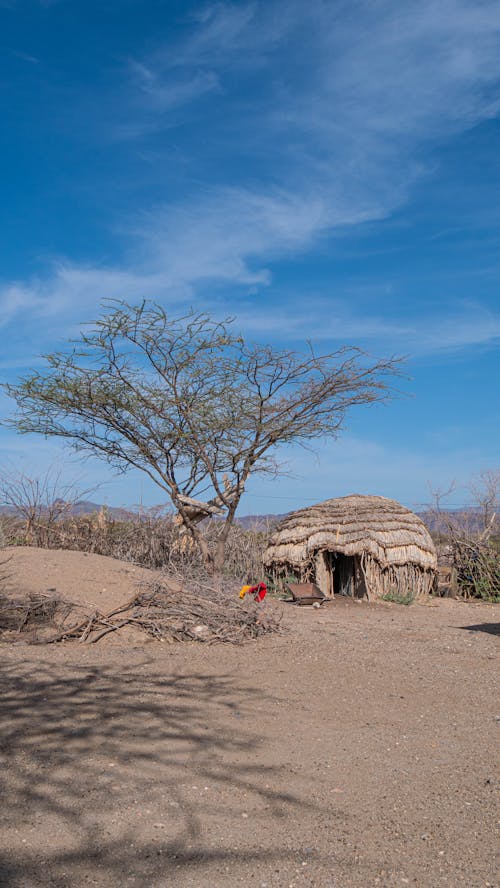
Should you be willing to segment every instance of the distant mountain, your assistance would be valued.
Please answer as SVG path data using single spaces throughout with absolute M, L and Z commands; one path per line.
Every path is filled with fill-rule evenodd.
M 440 533 L 446 534 L 450 526 L 463 528 L 470 533 L 476 533 L 481 532 L 484 528 L 484 515 L 482 510 L 472 507 L 469 508 L 441 510 L 439 513 L 432 510 L 422 511 L 417 514 L 426 525 L 431 533 L 439 534 Z M 498 515 L 496 520 L 498 523 Z
M 100 504 L 89 501 L 83 500 L 75 503 L 71 509 L 71 514 L 75 516 L 87 515 L 97 513 L 103 510 L 112 517 L 118 520 L 127 520 L 137 517 L 137 513 L 133 510 L 109 506 L 105 504 Z
M 103 509 L 113 518 L 117 520 L 130 520 L 137 517 L 137 513 L 133 511 L 118 507 L 114 507 L 83 500 L 71 504 L 66 515 L 75 517 L 94 514 L 99 512 Z M 13 516 L 19 514 L 19 510 L 12 506 L 0 505 L 0 515 Z M 56 500 L 56 503 L 61 502 Z
M 284 513 L 282 514 L 273 514 L 253 515 L 238 517 L 236 517 L 236 523 L 248 530 L 265 531 L 271 529 L 289 513 Z
M 471 507 L 467 508 L 442 510 L 439 514 L 432 510 L 428 510 L 416 512 L 432 534 L 446 534 L 450 525 L 464 528 L 470 533 L 480 532 L 484 527 L 484 517 L 482 512 L 476 508 Z M 253 515 L 237 518 L 236 522 L 245 529 L 261 531 L 269 531 L 289 513 L 275 514 Z
M 469 532 L 477 532 L 483 528 L 483 516 L 480 510 L 472 508 L 458 510 L 454 509 L 444 510 L 439 514 L 432 510 L 422 511 L 415 513 L 421 518 L 432 533 L 446 533 L 449 524 L 459 523 L 466 526 Z M 141 514 L 137 509 L 127 509 L 85 500 L 80 500 L 71 505 L 66 515 L 77 517 L 99 513 L 102 509 L 113 519 L 123 521 L 137 520 L 142 515 L 165 515 L 164 509 L 158 506 L 147 509 Z M 265 532 L 270 530 L 289 513 L 273 514 L 266 513 L 236 517 L 236 523 L 244 529 Z M 0 515 L 15 515 L 16 511 L 14 507 L 0 505 Z

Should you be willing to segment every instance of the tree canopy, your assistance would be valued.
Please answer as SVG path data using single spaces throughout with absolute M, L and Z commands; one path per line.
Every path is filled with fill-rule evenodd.
M 350 408 L 386 400 L 391 391 L 391 380 L 398 371 L 398 359 L 369 360 L 358 348 L 344 347 L 328 354 L 316 355 L 311 346 L 305 354 L 246 342 L 229 318 L 219 323 L 206 314 L 191 313 L 172 319 L 160 305 L 146 301 L 136 307 L 123 302 L 112 302 L 109 309 L 63 351 L 47 354 L 45 367 L 5 387 L 17 403 L 17 413 L 8 423 L 22 433 L 36 433 L 68 440 L 77 450 L 100 456 L 121 472 L 134 467 L 144 472 L 168 494 L 181 525 L 201 547 L 207 566 L 218 570 L 222 568 L 225 541 L 249 476 L 258 472 L 277 473 L 276 449 L 287 442 L 303 444 L 325 437 L 337 437 Z M 210 552 L 199 528 L 200 519 L 217 513 L 225 521 L 217 553 Z

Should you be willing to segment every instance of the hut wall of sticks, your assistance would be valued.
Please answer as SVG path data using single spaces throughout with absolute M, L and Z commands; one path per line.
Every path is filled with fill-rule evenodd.
M 264 564 L 269 577 L 278 588 L 284 588 L 287 582 L 315 582 L 326 596 L 331 598 L 336 594 L 372 599 L 394 596 L 403 596 L 411 599 L 427 594 L 434 588 L 437 569 L 437 561 L 435 547 L 427 528 L 418 516 L 397 502 L 380 496 L 353 495 L 329 500 L 287 515 L 274 529 L 264 556 Z

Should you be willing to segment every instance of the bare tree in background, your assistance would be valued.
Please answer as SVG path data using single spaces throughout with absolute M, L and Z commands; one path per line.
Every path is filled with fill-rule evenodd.
M 208 570 L 222 570 L 226 541 L 249 476 L 256 472 L 274 475 L 279 471 L 275 456 L 277 445 L 308 442 L 338 435 L 350 408 L 384 401 L 390 393 L 389 382 L 399 370 L 397 359 L 369 361 L 360 350 L 345 347 L 329 354 L 317 356 L 311 348 L 306 355 L 259 345 L 249 345 L 234 330 L 231 319 L 219 323 L 206 315 L 193 313 L 172 320 L 158 304 L 145 302 L 138 307 L 115 301 L 110 310 L 73 343 L 71 351 L 48 354 L 46 368 L 4 388 L 17 401 L 18 413 L 9 423 L 21 433 L 35 433 L 67 439 L 77 450 L 101 456 L 121 472 L 134 467 L 148 474 L 171 499 L 179 523 L 198 545 Z M 200 521 L 211 515 L 219 515 L 224 525 L 214 551 L 210 548 L 200 528 Z
M 458 489 L 457 483 L 454 479 L 446 490 L 435 489 L 429 484 L 432 501 L 429 511 L 436 529 L 449 535 L 475 537 L 486 540 L 495 532 L 498 524 L 500 500 L 500 470 L 487 469 L 473 476 L 465 488 L 470 493 L 470 506 L 459 509 L 448 508 L 447 502 Z
M 487 536 L 493 532 L 498 516 L 500 501 L 500 471 L 488 469 L 481 472 L 472 478 L 468 486 L 474 506 L 480 511 L 482 518 L 482 533 Z
M 71 515 L 76 504 L 95 490 L 95 486 L 81 491 L 74 482 L 70 483 L 64 481 L 61 470 L 50 466 L 45 473 L 38 477 L 15 471 L 0 473 L 0 506 L 6 507 L 7 514 L 16 519 L 22 518 L 24 524 L 23 533 L 24 541 L 29 545 L 45 545 L 56 524 Z

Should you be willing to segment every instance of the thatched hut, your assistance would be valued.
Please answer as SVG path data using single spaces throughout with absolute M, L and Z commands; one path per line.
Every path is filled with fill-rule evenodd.
M 415 597 L 429 593 L 434 584 L 437 566 L 435 547 L 427 528 L 418 516 L 397 502 L 380 496 L 352 495 L 334 499 L 289 514 L 274 529 L 264 556 L 264 564 L 269 575 L 276 583 L 314 581 L 327 597 L 333 597 L 334 593 L 360 598 L 376 599 L 390 594 Z

